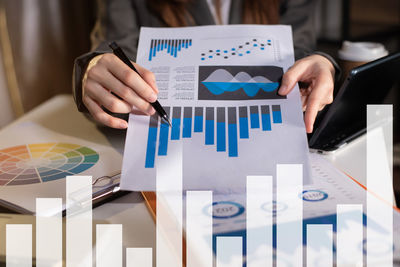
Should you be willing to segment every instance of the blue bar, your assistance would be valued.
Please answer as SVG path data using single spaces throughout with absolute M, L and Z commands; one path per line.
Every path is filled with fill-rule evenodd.
M 237 141 L 238 143 L 237 136 L 237 124 L 228 124 L 229 145 L 229 157 L 236 157 L 238 156 Z
M 164 45 L 164 49 L 168 48 L 167 47 L 168 40 L 165 40 Z
M 239 118 L 240 128 L 240 138 L 243 139 L 248 139 L 249 137 L 248 119 L 247 117 L 246 117 L 241 117 Z
M 282 123 L 282 120 L 281 111 L 273 111 L 273 122 L 276 123 Z
M 272 109 L 273 121 L 275 123 L 282 123 L 282 118 L 280 105 L 272 105 Z
M 262 114 L 262 130 L 265 131 L 271 131 L 271 123 L 270 114 Z
M 226 137 L 225 122 L 217 122 L 217 152 L 222 152 L 226 151 Z
M 159 40 L 157 46 L 157 52 L 161 51 L 160 50 L 160 44 L 161 40 Z
M 173 118 L 172 121 L 171 138 L 171 140 L 179 140 L 180 138 L 180 125 L 181 119 L 175 118 Z
M 228 153 L 229 157 L 237 157 L 238 155 L 238 147 L 237 128 L 237 121 L 236 108 L 234 107 L 229 107 L 228 110 L 228 139 L 229 151 Z
M 183 130 L 182 137 L 185 138 L 191 138 L 191 130 L 192 118 L 184 118 L 183 121 Z
M 214 120 L 207 120 L 206 118 L 205 133 L 205 145 L 213 145 L 214 143 Z
M 167 46 L 168 48 L 167 53 L 170 54 L 171 47 L 169 41 Z
M 205 145 L 214 145 L 214 108 L 210 107 L 207 107 L 206 109 L 205 116 L 206 114 L 205 129 Z
M 175 44 L 174 51 L 174 57 L 177 57 L 178 43 L 177 39 Z
M 260 128 L 259 114 L 259 110 L 258 106 L 250 106 L 250 126 L 252 129 L 259 128 Z
M 251 127 L 252 129 L 256 128 L 260 128 L 259 115 L 260 114 L 250 114 Z
M 147 144 L 146 157 L 145 164 L 145 168 L 154 168 L 155 156 L 156 148 L 157 132 L 157 128 L 155 127 L 149 127 Z
M 169 128 L 170 128 L 168 124 L 164 122 L 161 122 L 160 127 L 160 134 L 159 138 L 158 155 L 161 156 L 166 156 L 167 154 L 168 142 Z
M 192 39 L 190 39 L 189 42 L 189 46 L 193 45 L 192 44 Z
M 178 51 L 181 51 L 182 42 L 180 39 L 179 42 Z
M 195 116 L 194 125 L 194 132 L 202 132 L 203 130 L 203 116 Z
M 271 131 L 271 122 L 270 111 L 270 107 L 267 105 L 263 105 L 262 107 L 261 105 L 261 109 L 262 125 L 262 130 L 265 131 Z
M 171 140 L 179 140 L 180 138 L 180 134 L 181 116 L 181 107 L 174 107 L 173 110 L 172 123 L 171 136 Z
M 156 44 L 156 40 L 154 45 L 153 52 L 153 57 L 157 56 L 156 55 L 156 46 L 155 48 Z
M 249 138 L 249 134 L 248 117 L 248 111 L 246 106 L 241 106 L 243 107 L 239 107 L 239 126 L 240 124 L 239 131 L 241 140 L 242 139 L 247 139 Z
M 189 41 L 187 40 L 185 40 L 185 47 L 187 50 L 188 46 Z
M 153 48 L 151 46 L 149 56 L 149 61 L 153 60 L 152 59 L 152 52 Z

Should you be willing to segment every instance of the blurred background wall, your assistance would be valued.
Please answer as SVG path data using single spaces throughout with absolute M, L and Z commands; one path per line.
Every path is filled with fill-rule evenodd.
M 2 66 L 0 68 L 0 112 L 1 116 L 0 127 L 12 119 L 33 108 L 56 94 L 71 92 L 73 59 L 77 56 L 86 52 L 90 49 L 90 32 L 95 20 L 95 0 L 0 0 L 0 33 Z M 10 103 L 11 98 L 12 105 L 6 103 Z

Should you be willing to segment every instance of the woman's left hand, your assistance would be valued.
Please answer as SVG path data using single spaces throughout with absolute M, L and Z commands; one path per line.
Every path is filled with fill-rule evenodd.
M 333 64 L 326 58 L 320 55 L 311 55 L 295 62 L 295 64 L 283 75 L 281 87 L 278 92 L 281 95 L 286 95 L 292 91 L 296 83 L 299 82 L 303 109 L 305 113 L 304 119 L 307 133 L 311 133 L 313 130 L 313 125 L 318 112 L 323 109 L 325 105 L 332 103 L 333 99 L 334 80 L 335 72 Z

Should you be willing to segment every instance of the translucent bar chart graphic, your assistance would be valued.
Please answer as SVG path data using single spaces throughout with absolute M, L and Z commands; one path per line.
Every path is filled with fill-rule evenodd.
M 307 227 L 307 257 L 307 267 L 333 266 L 333 226 L 330 224 L 308 224 Z
M 226 153 L 228 157 L 240 157 L 239 139 L 251 139 L 251 132 L 258 130 L 267 134 L 277 126 L 283 124 L 283 117 L 280 105 L 255 105 L 253 106 L 225 107 L 165 107 L 166 113 L 172 118 L 172 128 L 165 122 L 160 120 L 157 114 L 150 117 L 145 158 L 145 168 L 154 168 L 157 156 L 168 156 L 168 146 L 175 141 L 192 138 L 195 135 L 204 134 L 204 146 L 215 146 L 216 152 Z
M 266 218 L 264 209 L 259 208 L 268 203 L 273 203 L 273 180 L 272 176 L 247 176 L 247 191 L 246 195 L 247 197 L 246 202 L 247 206 L 246 215 L 246 240 L 247 244 L 246 249 L 246 259 L 247 267 L 273 266 L 273 216 L 267 217 Z
M 367 194 L 367 229 L 366 233 L 367 237 L 365 247 L 367 254 L 367 265 L 393 266 L 393 213 L 392 208 L 394 203 L 393 198 L 393 172 L 392 168 L 393 146 L 393 105 L 367 105 L 367 134 L 366 138 L 367 156 L 366 167 L 367 165 L 367 177 L 366 186 L 372 194 Z M 378 232 L 374 230 L 374 222 L 385 226 L 385 231 Z
M 66 194 L 67 192 L 66 205 L 67 209 L 66 214 L 67 219 L 66 224 L 66 267 L 73 267 L 77 266 L 86 267 L 92 267 L 92 177 L 88 176 L 68 176 L 66 182 Z
M 361 245 L 363 242 L 363 206 L 359 204 L 343 204 L 337 205 L 336 234 L 336 261 L 337 267 L 356 266 L 363 266 L 363 248 Z
M 192 39 L 152 39 L 150 45 L 149 52 L 149 56 L 148 60 L 151 61 L 160 53 L 165 53 L 169 55 L 174 58 L 177 58 L 179 54 L 183 49 L 187 49 L 192 46 Z
M 96 267 L 106 267 L 110 266 L 117 267 L 122 267 L 122 253 L 122 224 L 96 224 Z
M 49 266 L 60 267 L 62 266 L 62 198 L 37 198 L 36 201 L 36 267 L 45 267 Z
M 126 267 L 151 267 L 153 266 L 152 255 L 152 248 L 127 248 L 126 251 Z
M 216 267 L 243 267 L 242 244 L 242 237 L 232 236 L 233 237 L 222 236 L 218 236 L 216 240 L 216 247 L 217 245 L 216 254 Z
M 11 224 L 6 226 L 6 267 L 32 267 L 32 225 L 28 224 Z

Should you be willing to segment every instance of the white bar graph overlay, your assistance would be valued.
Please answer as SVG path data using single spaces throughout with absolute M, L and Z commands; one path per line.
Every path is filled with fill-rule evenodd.
M 318 267 L 322 266 L 327 267 L 333 267 L 333 226 L 330 224 L 307 224 L 307 267 Z
M 106 267 L 110 266 L 117 267 L 122 267 L 122 224 L 96 224 L 96 267 Z
M 152 261 L 152 248 L 127 248 L 126 251 L 126 267 L 151 267 L 153 266 Z
M 216 241 L 216 267 L 243 267 L 242 243 L 242 237 L 222 236 L 217 236 Z
M 392 132 L 393 134 L 392 122 L 393 118 L 392 113 L 392 105 L 367 105 L 367 182 L 366 186 L 371 193 L 367 194 L 367 240 L 366 244 L 367 258 L 367 266 L 393 266 L 393 200 L 392 165 Z M 384 227 L 385 232 L 376 230 L 374 226 L 376 223 Z
M 66 191 L 67 195 L 66 204 L 67 209 L 66 216 L 66 267 L 74 267 L 78 266 L 83 267 L 92 267 L 92 177 L 88 176 L 67 176 L 66 183 Z
M 273 180 L 272 176 L 247 176 L 247 201 L 246 222 L 247 220 L 246 229 L 246 240 L 247 244 L 246 249 L 246 259 L 247 267 L 273 266 L 273 213 L 268 215 L 265 211 L 261 209 L 262 205 L 267 204 L 273 205 Z
M 284 262 L 280 263 L 285 259 L 290 259 L 294 267 L 295 266 L 303 266 L 303 258 L 302 253 L 303 241 L 303 205 L 301 196 L 303 188 L 303 169 L 301 164 L 277 164 L 277 188 L 276 192 L 277 206 L 285 205 L 287 207 L 285 210 L 277 209 L 276 216 L 277 259 L 277 267 L 286 266 Z
M 342 204 L 337 206 L 337 226 L 336 235 L 337 241 L 336 252 L 337 258 L 336 262 L 338 267 L 357 266 L 363 266 L 363 206 L 360 204 Z
M 182 206 L 183 202 L 182 197 L 182 143 L 178 142 L 169 144 L 169 156 L 165 158 L 161 157 L 157 158 L 156 183 L 156 210 L 157 214 L 156 219 L 156 267 L 167 267 L 171 266 L 182 267 L 182 261 Z
M 212 216 L 203 212 L 203 207 L 208 207 L 212 205 L 212 191 L 187 191 L 186 196 L 186 251 L 187 255 L 186 260 L 187 260 L 186 267 L 212 267 L 213 265 L 212 236 L 213 238 L 212 225 Z
M 32 225 L 28 224 L 7 224 L 6 227 L 6 267 L 32 267 Z
M 50 266 L 54 267 L 58 266 L 62 267 L 62 244 L 63 246 L 62 237 L 62 198 L 37 198 L 36 201 L 36 267 L 45 267 Z

